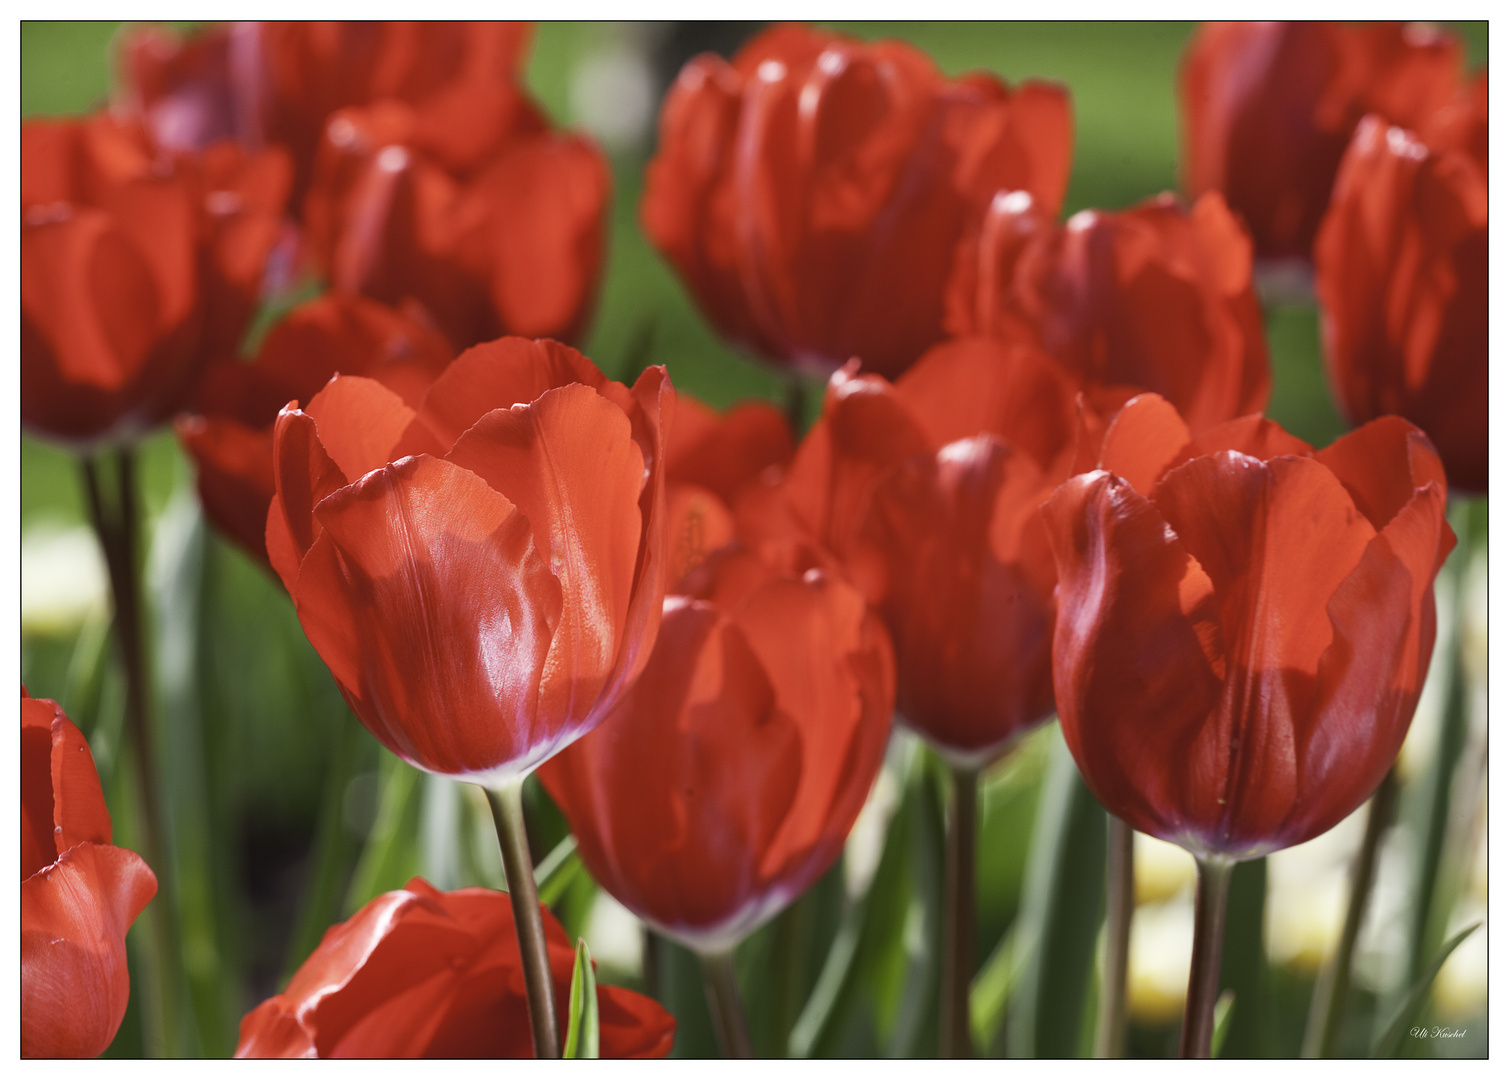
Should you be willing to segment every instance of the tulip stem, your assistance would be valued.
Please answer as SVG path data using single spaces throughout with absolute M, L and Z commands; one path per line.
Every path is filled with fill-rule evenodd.
M 945 893 L 940 985 L 939 1057 L 967 1058 L 972 1056 L 969 997 L 974 965 L 976 827 L 978 770 L 972 767 L 951 766 L 951 792 L 945 838 Z
M 1364 836 L 1354 862 L 1350 896 L 1340 939 L 1335 952 L 1317 982 L 1305 1034 L 1302 1055 L 1307 1058 L 1326 1058 L 1332 1055 L 1343 1009 L 1349 991 L 1352 961 L 1356 942 L 1367 907 L 1375 877 L 1382 836 L 1393 819 L 1399 784 L 1394 769 L 1390 770 L 1370 802 Z
M 1120 1058 L 1124 1051 L 1126 1019 L 1126 990 L 1131 920 L 1135 904 L 1134 841 L 1132 827 L 1112 813 L 1108 819 L 1107 885 L 1108 889 L 1106 939 L 1095 1040 L 1095 1057 L 1100 1058 Z
M 149 1033 L 149 1049 L 162 1056 L 176 1056 L 179 1051 L 175 1035 L 179 1001 L 178 985 L 176 897 L 157 780 L 157 757 L 148 706 L 148 677 L 139 580 L 137 494 L 133 449 L 124 446 L 115 453 L 115 499 L 106 499 L 96 458 L 82 457 L 84 485 L 91 519 L 105 558 L 113 598 L 115 634 L 124 675 L 124 719 L 134 776 L 139 827 L 135 841 L 139 853 L 158 878 L 159 888 L 151 909 L 152 949 L 156 991 L 145 996 L 153 1001 L 144 1029 Z
M 522 801 L 523 777 L 495 789 L 485 788 L 497 831 L 524 969 L 528 1007 L 536 1058 L 560 1058 L 561 1038 L 547 944 L 525 824 Z
M 1219 991 L 1221 959 L 1228 891 L 1235 863 L 1223 856 L 1197 857 L 1197 875 L 1194 936 L 1179 1055 L 1184 1058 L 1209 1058 L 1214 1025 L 1214 1008 Z
M 704 984 L 716 1034 L 724 1059 L 749 1059 L 753 1057 L 751 1040 L 738 986 L 733 960 L 733 949 L 698 953 L 704 976 Z

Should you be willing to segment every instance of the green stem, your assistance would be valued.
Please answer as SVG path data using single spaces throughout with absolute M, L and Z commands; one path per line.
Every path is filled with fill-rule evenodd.
M 804 430 L 806 415 L 806 402 L 807 386 L 804 377 L 797 371 L 788 369 L 785 373 L 785 413 L 794 439 L 800 439 Z
M 751 1040 L 737 982 L 733 961 L 733 949 L 726 951 L 698 953 L 703 971 L 705 989 L 718 1042 L 724 1057 L 730 1059 L 749 1059 L 753 1057 Z
M 1352 962 L 1357 938 L 1367 907 L 1375 877 L 1382 836 L 1392 821 L 1399 787 L 1395 772 L 1392 768 L 1371 799 L 1363 839 L 1354 862 L 1349 900 L 1341 935 L 1335 952 L 1322 972 L 1315 989 L 1303 1044 L 1302 1056 L 1308 1058 L 1326 1058 L 1332 1056 L 1344 1005 L 1349 991 Z
M 536 1058 L 557 1058 L 561 1056 L 561 1036 L 547 945 L 526 831 L 521 795 L 523 777 L 497 789 L 485 788 L 497 831 L 523 964 L 529 1013 Z
M 95 458 L 81 459 L 88 508 L 106 560 L 115 614 L 114 624 L 124 677 L 124 727 L 133 771 L 139 827 L 138 852 L 158 878 L 158 892 L 151 906 L 151 931 L 155 991 L 144 996 L 151 1000 L 143 1030 L 149 1033 L 149 1050 L 163 1056 L 177 1056 L 176 1021 L 182 996 L 178 991 L 181 968 L 177 943 L 176 888 L 160 801 L 156 750 L 148 704 L 148 679 L 139 576 L 137 494 L 133 449 L 125 446 L 116 452 L 114 501 L 108 501 Z
M 974 967 L 975 891 L 975 861 L 978 771 L 971 767 L 951 766 L 951 795 L 945 837 L 945 893 L 940 985 L 939 1057 L 967 1058 L 972 1056 L 969 1002 L 970 985 Z
M 1095 1037 L 1095 1057 L 1100 1058 L 1121 1058 L 1124 1052 L 1126 1020 L 1126 989 L 1131 921 L 1135 903 L 1134 858 L 1134 832 L 1130 825 L 1112 813 L 1108 818 L 1108 842 L 1107 875 L 1108 899 L 1106 929 L 1106 942 Z
M 1234 863 L 1222 857 L 1197 858 L 1197 877 L 1194 932 L 1189 981 L 1179 1051 L 1181 1058 L 1209 1058 L 1214 1024 L 1214 1008 L 1219 991 L 1221 959 L 1227 898 Z

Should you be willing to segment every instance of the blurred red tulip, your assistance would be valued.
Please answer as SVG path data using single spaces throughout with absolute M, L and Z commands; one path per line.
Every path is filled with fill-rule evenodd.
M 418 107 L 425 115 L 453 113 L 456 101 L 467 101 L 484 112 L 499 98 L 515 97 L 531 33 L 528 24 L 488 22 L 268 22 L 212 27 L 186 38 L 157 27 L 134 28 L 123 37 L 119 65 L 123 78 L 120 107 L 140 117 L 160 144 L 178 149 L 198 149 L 220 138 L 234 138 L 251 148 L 279 142 L 291 150 L 295 163 L 295 202 L 300 202 L 312 176 L 315 153 L 330 115 L 339 109 L 391 98 Z
M 394 753 L 422 769 L 494 787 L 523 774 L 601 722 L 644 666 L 655 637 L 665 585 L 664 429 L 670 424 L 675 395 L 662 367 L 648 369 L 631 390 L 608 380 L 581 354 L 556 342 L 507 338 L 467 350 L 430 387 L 416 409 L 375 379 L 338 375 L 301 410 L 293 403 L 279 415 L 274 432 L 275 493 L 267 520 L 267 555 L 294 600 L 302 625 L 361 722 Z
M 200 499 L 212 524 L 267 566 L 265 539 L 268 510 L 274 492 L 273 427 L 281 408 L 291 399 L 309 400 L 337 373 L 373 378 L 395 392 L 409 408 L 418 408 L 431 382 L 444 370 L 453 355 L 444 339 L 418 319 L 361 297 L 332 293 L 297 307 L 270 331 L 252 363 L 226 356 L 211 363 L 191 402 L 192 413 L 179 416 L 175 425 L 181 444 L 196 462 Z
M 1317 22 L 1211 23 L 1200 28 L 1185 54 L 1180 77 L 1185 190 L 1192 196 L 1218 190 L 1247 225 L 1259 257 L 1290 256 L 1308 258 L 1344 151 L 1360 118 L 1371 111 L 1403 126 L 1414 126 L 1451 98 L 1461 74 L 1462 46 L 1455 37 L 1418 24 L 1355 25 Z
M 979 767 L 1053 712 L 1050 651 L 1054 612 L 1054 567 L 1036 509 L 1068 475 L 1075 451 L 1076 387 L 1050 359 L 1026 345 L 976 338 L 951 341 L 932 349 L 892 386 L 877 376 L 855 376 L 849 367 L 831 380 L 822 417 L 805 438 L 784 486 L 795 518 L 837 556 L 883 616 L 897 651 L 899 711 L 906 721 L 952 761 Z
M 1426 674 L 1436 629 L 1432 580 L 1456 540 L 1443 518 L 1447 487 L 1439 459 L 1424 434 L 1396 416 L 1376 420 L 1318 452 L 1257 415 L 1239 419 L 1193 439 L 1167 401 L 1148 394 L 1131 401 L 1108 425 L 1099 469 L 1076 476 L 1058 489 L 1043 511 L 1057 564 L 1059 616 L 1053 650 L 1054 682 L 1063 734 L 1087 783 L 1106 808 L 1140 831 L 1179 844 L 1197 855 L 1248 859 L 1313 838 L 1355 810 L 1381 782 L 1403 742 Z
M 583 861 L 601 886 L 647 922 L 692 948 L 714 953 L 731 947 L 807 889 L 837 858 L 884 759 L 894 697 L 895 669 L 886 633 L 857 590 L 820 569 L 799 576 L 773 567 L 748 551 L 727 547 L 702 566 L 690 595 L 667 596 L 659 637 L 645 672 L 603 725 L 542 767 L 540 777 L 573 826 Z
M 1082 211 L 1062 227 L 1025 192 L 1000 193 L 994 200 L 976 245 L 959 263 L 949 291 L 950 329 L 959 334 L 981 333 L 1034 341 L 1084 385 L 1154 391 L 1170 399 L 1195 430 L 1264 408 L 1272 381 L 1262 317 L 1251 283 L 1251 244 L 1218 195 L 1204 195 L 1188 213 L 1167 193 L 1122 212 Z
M 1425 430 L 1439 450 L 1453 487 L 1483 493 L 1488 487 L 1488 265 L 1487 74 L 1476 80 L 1460 104 L 1437 115 L 1420 135 L 1391 127 L 1374 115 L 1362 121 L 1343 162 L 1315 250 L 1318 295 L 1322 304 L 1326 363 L 1333 390 L 1343 412 L 1358 423 L 1389 412 L 1404 416 Z
M 411 297 L 420 302 L 458 350 L 504 333 L 572 339 L 581 334 L 595 296 L 602 261 L 611 176 L 601 152 L 584 137 L 552 132 L 521 90 L 490 95 L 449 97 L 427 109 L 392 100 L 333 113 L 326 127 L 304 212 L 311 246 L 325 265 L 334 287 L 395 304 Z
M 124 935 L 157 890 L 156 877 L 137 853 L 111 845 L 111 822 L 89 747 L 81 732 L 52 700 L 30 698 L 23 687 L 21 702 L 21 1047 L 22 1057 L 96 1057 L 109 1046 L 124 1016 L 130 993 Z
M 348 920 L 331 928 L 282 993 L 264 1002 L 243 1018 L 236 1058 L 478 1058 L 534 1056 L 520 955 L 508 894 L 478 887 L 443 893 L 416 876 L 404 889 L 379 895 Z M 620 987 L 597 985 L 601 1058 L 665 1058 L 673 1044 L 675 1020 L 654 1001 Z M 575 952 L 556 918 L 541 905 L 558 1008 L 566 1015 Z
M 1067 185 L 1073 145 L 1068 93 L 1057 85 L 1031 81 L 1013 90 L 986 73 L 945 80 L 925 54 L 902 42 L 867 43 L 799 26 L 782 25 L 750 41 L 730 64 L 709 53 L 685 66 L 661 109 L 659 152 L 648 168 L 641 216 L 645 230 L 721 332 L 777 362 L 828 373 L 856 355 L 868 370 L 893 377 L 943 337 L 943 293 L 956 242 L 977 223 L 996 189 L 1023 188 L 1056 213 Z
M 78 120 L 37 120 L 23 124 L 21 270 L 22 338 L 22 419 L 28 428 L 55 439 L 82 444 L 133 437 L 169 416 L 179 406 L 203 363 L 236 350 L 259 295 L 270 256 L 284 236 L 281 214 L 288 190 L 288 161 L 279 149 L 251 155 L 226 142 L 192 155 L 161 157 L 138 126 L 101 115 Z

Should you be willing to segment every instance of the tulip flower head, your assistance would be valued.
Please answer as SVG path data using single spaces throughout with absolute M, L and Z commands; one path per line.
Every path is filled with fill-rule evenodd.
M 81 732 L 52 700 L 30 698 L 23 687 L 21 704 L 21 1051 L 23 1057 L 97 1057 L 109 1046 L 125 1015 L 130 991 L 125 940 L 126 931 L 157 891 L 156 877 L 137 853 L 111 845 L 111 822 L 89 747 Z
M 181 444 L 196 462 L 200 498 L 210 522 L 266 566 L 266 515 L 274 493 L 273 428 L 280 409 L 291 399 L 309 400 L 337 373 L 372 378 L 395 392 L 409 408 L 417 408 L 429 386 L 454 357 L 444 338 L 417 318 L 358 296 L 331 293 L 295 308 L 270 331 L 252 362 L 229 356 L 212 362 L 194 394 L 191 414 L 181 415 L 174 423 Z
M 1120 212 L 1082 211 L 1060 227 L 1052 211 L 1026 192 L 998 192 L 975 242 L 962 250 L 949 291 L 949 327 L 955 334 L 984 334 L 1033 342 L 1060 363 L 1081 386 L 1153 391 L 1171 400 L 1195 431 L 1264 408 L 1272 380 L 1261 312 L 1252 285 L 1251 243 L 1218 193 L 1204 196 L 1187 212 L 1167 193 Z
M 667 455 L 673 560 L 687 569 L 665 603 L 660 635 L 644 673 L 602 726 L 542 767 L 540 777 L 571 823 L 585 865 L 614 897 L 660 931 L 706 954 L 725 951 L 786 906 L 827 870 L 839 854 L 884 758 L 895 691 L 894 663 L 886 632 L 860 592 L 828 568 L 783 565 L 740 537 L 737 522 L 759 495 L 760 476 L 790 457 L 790 438 L 781 414 L 765 405 L 744 405 L 722 418 L 693 403 L 690 424 L 678 424 Z
M 1389 126 L 1378 116 L 1368 116 L 1358 127 L 1339 172 L 1331 203 L 1316 243 L 1316 284 L 1322 307 L 1326 366 L 1337 402 L 1355 423 L 1390 413 L 1402 415 L 1423 428 L 1440 451 L 1451 485 L 1470 493 L 1488 490 L 1488 259 L 1487 74 L 1464 90 L 1459 101 L 1431 117 L 1419 134 Z
M 645 665 L 659 621 L 665 570 L 664 435 L 675 397 L 663 368 L 649 368 L 631 389 L 607 380 L 581 353 L 559 343 L 508 338 L 467 350 L 428 389 L 416 410 L 376 379 L 337 376 L 306 405 L 285 407 L 274 429 L 275 493 L 267 519 L 267 555 L 292 596 L 302 625 L 361 722 L 394 753 L 422 769 L 495 788 L 518 778 L 602 721 Z
M 1056 85 L 1030 81 L 1014 89 L 983 73 L 945 80 L 924 53 L 897 41 L 865 44 L 840 35 L 782 24 L 750 41 L 730 63 L 708 53 L 686 64 L 661 110 L 659 151 L 648 169 L 641 213 L 644 228 L 720 331 L 770 360 L 827 374 L 857 355 L 867 369 L 892 377 L 943 336 L 943 292 L 956 245 L 1001 187 L 1026 189 L 1056 213 L 1067 184 L 1073 144 L 1068 94 Z
M 376 897 L 348 920 L 331 928 L 282 993 L 265 1001 L 243 1019 L 236 1058 L 464 1058 L 533 1056 L 522 969 L 509 898 L 504 893 L 476 887 L 443 893 L 416 876 L 402 889 Z M 675 1020 L 653 1000 L 621 988 L 597 985 L 601 1057 L 610 1058 L 665 1058 L 673 1043 Z M 566 1011 L 575 953 L 555 916 L 542 906 L 554 991 L 563 1015 Z
M 1054 685 L 1064 736 L 1090 789 L 1108 809 L 1140 831 L 1179 844 L 1200 858 L 1250 859 L 1315 837 L 1356 809 L 1380 783 L 1403 742 L 1424 680 L 1435 635 L 1433 578 L 1456 540 L 1443 518 L 1447 486 L 1439 459 L 1425 434 L 1397 416 L 1378 419 L 1318 451 L 1255 415 L 1194 437 L 1165 400 L 1147 394 L 1131 401 L 1108 425 L 1098 469 L 1074 476 L 1042 509 L 1058 570 L 1058 620 L 1053 647 Z
M 1417 24 L 1377 24 L 1369 26 L 1317 22 L 1211 23 L 1200 27 L 1186 54 L 1180 76 L 1185 191 L 1192 197 L 1218 190 L 1246 224 L 1259 256 L 1308 258 L 1343 155 L 1357 123 L 1366 113 L 1377 113 L 1389 122 L 1412 128 L 1452 98 L 1461 72 L 1462 46 L 1455 36 Z

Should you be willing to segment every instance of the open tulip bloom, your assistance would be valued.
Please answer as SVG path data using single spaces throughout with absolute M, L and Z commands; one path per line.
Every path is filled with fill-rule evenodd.
M 1308 840 L 1335 826 L 1375 790 L 1399 752 L 1420 694 L 1435 637 L 1434 576 L 1456 541 L 1443 517 L 1447 486 L 1439 458 L 1424 433 L 1397 417 L 1380 418 L 1318 452 L 1256 415 L 1215 428 L 1194 439 L 1166 401 L 1147 394 L 1130 402 L 1108 426 L 1099 467 L 1060 486 L 1043 510 L 1058 567 L 1058 619 L 1053 646 L 1055 690 L 1063 734 L 1087 784 L 1109 811 L 1141 831 L 1186 847 L 1200 863 L 1200 912 L 1222 905 L 1231 864 Z M 1186 1014 L 1186 1049 L 1209 1051 L 1209 1001 L 1199 992 L 1219 971 L 1219 926 L 1204 952 L 1197 941 Z
M 645 666 L 660 618 L 665 555 L 663 438 L 675 397 L 663 368 L 649 368 L 631 390 L 606 379 L 580 352 L 554 342 L 508 338 L 467 350 L 432 384 L 416 410 L 376 380 L 338 375 L 301 410 L 294 402 L 279 415 L 274 434 L 275 495 L 267 519 L 267 554 L 293 599 L 302 625 L 358 718 L 388 749 L 419 768 L 485 786 L 498 817 L 511 889 L 520 904 L 535 894 L 518 796 L 521 781 L 536 766 L 602 722 Z M 545 978 L 543 938 L 537 941 L 538 978 Z

